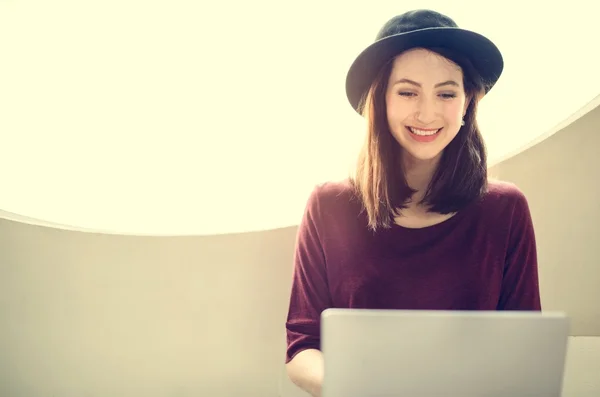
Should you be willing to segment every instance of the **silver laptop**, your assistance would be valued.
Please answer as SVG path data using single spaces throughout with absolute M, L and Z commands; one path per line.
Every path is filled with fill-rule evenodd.
M 561 396 L 570 319 L 563 313 L 508 311 L 418 311 L 349 309 L 328 309 L 322 313 L 321 331 L 324 360 L 324 381 L 322 391 L 322 397 L 553 397 Z

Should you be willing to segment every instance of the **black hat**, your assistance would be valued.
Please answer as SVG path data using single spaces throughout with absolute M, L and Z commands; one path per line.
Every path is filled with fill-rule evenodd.
M 406 50 L 418 47 L 429 48 L 433 47 L 451 49 L 469 59 L 486 84 L 485 93 L 489 92 L 501 75 L 503 68 L 503 58 L 495 44 L 485 37 L 475 32 L 459 28 L 451 18 L 437 12 L 429 10 L 413 10 L 397 16 L 389 20 L 381 29 L 377 35 L 375 42 L 362 51 L 355 60 L 349 69 L 346 80 L 346 92 L 350 103 L 356 111 L 360 113 L 361 101 L 368 91 L 372 83 L 383 66 L 394 57 Z

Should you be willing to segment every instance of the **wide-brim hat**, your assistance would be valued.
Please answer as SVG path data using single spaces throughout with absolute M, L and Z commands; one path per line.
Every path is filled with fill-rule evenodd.
M 504 65 L 501 53 L 495 44 L 484 36 L 476 32 L 460 28 L 452 19 L 440 13 L 430 10 L 414 10 L 394 17 L 384 24 L 378 33 L 374 42 L 361 52 L 353 62 L 348 72 L 346 80 L 346 91 L 348 99 L 355 110 L 361 114 L 361 105 L 373 82 L 384 65 L 402 52 L 416 47 L 450 49 L 469 59 L 475 69 L 480 75 L 484 82 L 486 95 L 500 78 Z

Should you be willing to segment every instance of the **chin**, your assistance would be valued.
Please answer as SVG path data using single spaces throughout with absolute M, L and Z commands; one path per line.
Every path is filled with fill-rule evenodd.
M 441 155 L 446 145 L 440 144 L 416 144 L 413 142 L 400 142 L 400 146 L 402 147 L 402 151 L 414 160 L 421 161 L 430 161 L 438 159 Z
M 425 137 L 413 135 L 408 129 L 404 129 L 403 133 L 396 139 L 403 149 L 403 152 L 407 154 L 416 161 L 430 161 L 438 159 L 442 153 L 444 149 L 450 142 L 448 135 L 445 130 L 445 128 L 441 128 L 439 132 L 433 135 Z
M 429 151 L 411 150 L 411 148 L 407 148 L 402 151 L 406 154 L 411 158 L 416 161 L 424 162 L 433 161 L 439 159 L 440 155 L 442 154 L 442 150 L 436 151 Z

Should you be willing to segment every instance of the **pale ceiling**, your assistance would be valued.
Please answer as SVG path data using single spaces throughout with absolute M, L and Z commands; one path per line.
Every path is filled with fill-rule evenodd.
M 597 104 L 594 100 L 600 92 L 600 60 L 595 53 L 598 35 L 596 5 L 588 0 L 575 0 L 537 7 L 526 1 L 485 2 L 481 1 L 419 1 L 323 2 L 314 0 L 292 3 L 272 0 L 200 3 L 196 1 L 20 1 L 0 1 L 0 110 L 0 133 L 2 137 L 0 210 L 43 222 L 123 234 L 218 234 L 274 228 L 298 224 L 308 193 L 317 182 L 346 177 L 362 135 L 362 121 L 347 104 L 344 91 L 345 73 L 354 56 L 373 39 L 381 24 L 392 15 L 414 8 L 434 8 L 451 16 L 463 27 L 479 31 L 496 42 L 505 56 L 505 74 L 480 107 L 480 121 L 493 165 L 551 134 Z

